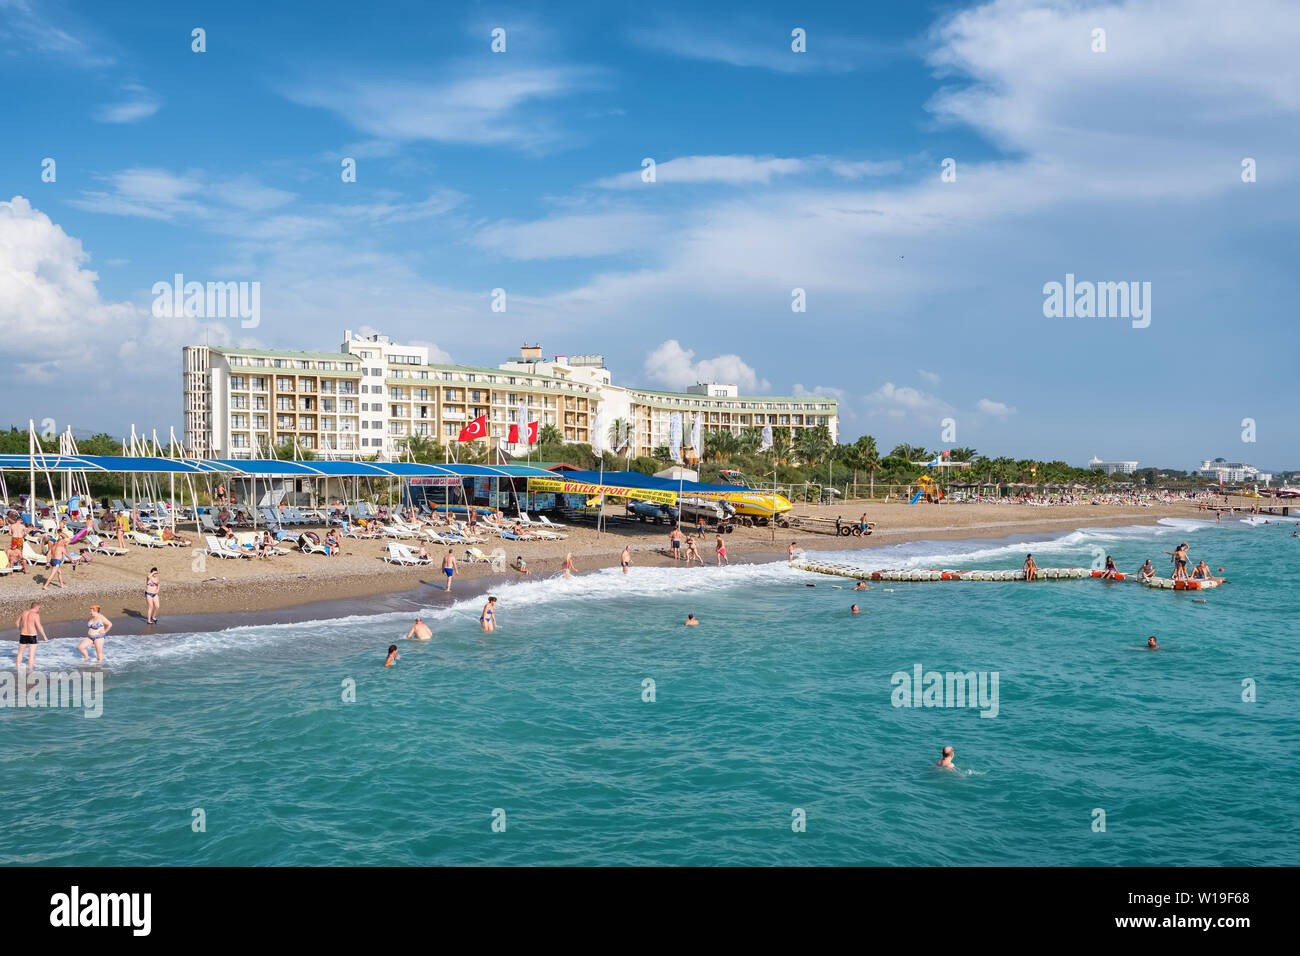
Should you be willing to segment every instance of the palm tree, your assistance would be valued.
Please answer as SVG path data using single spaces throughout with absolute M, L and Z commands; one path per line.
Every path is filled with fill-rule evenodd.
M 671 460 L 671 452 L 668 445 L 660 445 L 652 448 L 652 457 L 660 462 L 665 462 Z
M 789 457 L 792 444 L 792 429 L 788 426 L 779 426 L 772 429 L 773 437 L 773 443 L 770 453 L 774 459 L 784 461 Z
M 631 437 L 633 428 L 633 424 L 628 420 L 620 417 L 613 420 L 610 425 L 608 433 L 608 439 L 611 449 L 617 448 L 627 439 Z
M 870 497 L 874 497 L 874 473 L 880 466 L 880 458 L 875 440 L 871 435 L 863 435 L 846 449 L 845 460 L 846 464 L 853 469 L 853 482 L 856 490 L 858 469 L 870 470 Z
M 979 457 L 977 452 L 974 448 L 964 447 L 957 447 L 950 450 L 949 456 L 952 461 L 961 462 L 973 462 Z
M 825 459 L 832 451 L 833 445 L 829 431 L 826 426 L 818 426 L 811 428 L 801 429 L 795 437 L 793 442 L 795 451 L 805 464 L 814 465 Z
M 561 431 L 554 424 L 546 424 L 540 427 L 539 436 L 539 444 L 563 444 L 564 440 Z
M 444 457 L 444 451 L 442 446 L 434 436 L 414 434 L 403 439 L 399 444 L 403 451 L 408 452 L 415 461 L 422 463 L 432 463 L 436 462 Z
M 903 458 L 909 461 L 927 461 L 934 456 L 922 446 L 914 446 L 903 443 L 895 446 L 889 454 L 889 457 Z
M 751 426 L 742 430 L 737 439 L 737 453 L 744 455 L 751 455 L 757 452 L 762 444 L 762 427 Z
M 705 459 L 711 458 L 718 461 L 729 461 L 733 455 L 739 450 L 739 438 L 727 429 L 723 431 L 711 431 L 703 434 L 704 454 Z

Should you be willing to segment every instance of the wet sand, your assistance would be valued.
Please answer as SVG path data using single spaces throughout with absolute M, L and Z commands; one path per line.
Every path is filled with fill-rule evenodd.
M 146 628 L 152 633 L 210 630 L 240 625 L 297 621 L 423 608 L 485 593 L 497 582 L 520 579 L 518 572 L 494 573 L 487 564 L 465 564 L 465 545 L 455 548 L 460 567 L 449 596 L 443 590 L 442 549 L 430 548 L 432 566 L 398 567 L 382 562 L 383 542 L 344 538 L 341 556 L 330 558 L 296 552 L 268 560 L 204 558 L 189 548 L 148 549 L 134 546 L 121 557 L 96 556 L 92 564 L 63 574 L 68 588 L 43 590 L 47 572 L 41 567 L 0 579 L 0 635 L 15 641 L 14 619 L 33 599 L 42 601 L 42 617 L 50 636 L 82 636 L 89 605 L 101 604 L 117 635 L 145 632 L 143 584 L 150 567 L 158 566 L 162 579 L 160 624 Z M 1152 524 L 1164 517 L 1214 518 L 1191 503 L 1138 506 L 1052 506 L 973 504 L 915 505 L 889 504 L 796 507 L 791 514 L 802 518 L 797 528 L 739 528 L 724 538 L 731 563 L 784 560 L 789 543 L 808 550 L 857 549 L 920 540 L 1001 539 L 1016 535 L 1057 534 L 1084 527 Z M 479 547 L 488 553 L 503 546 L 510 563 L 522 554 L 534 576 L 558 573 L 569 552 L 579 574 L 617 565 L 624 545 L 632 544 L 633 574 L 638 566 L 672 566 L 667 526 L 620 521 L 601 534 L 589 526 L 567 528 L 567 540 L 508 542 L 493 538 Z M 833 536 L 833 523 L 809 520 L 840 515 L 851 524 L 865 511 L 877 528 L 866 538 Z M 714 565 L 714 536 L 706 536 L 699 549 L 706 565 Z

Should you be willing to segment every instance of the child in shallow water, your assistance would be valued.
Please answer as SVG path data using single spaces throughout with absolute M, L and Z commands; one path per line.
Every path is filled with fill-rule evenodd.
M 398 651 L 397 645 L 394 644 L 389 646 L 387 658 L 384 665 L 386 667 L 391 667 L 395 665 L 396 661 L 400 659 L 400 655 Z

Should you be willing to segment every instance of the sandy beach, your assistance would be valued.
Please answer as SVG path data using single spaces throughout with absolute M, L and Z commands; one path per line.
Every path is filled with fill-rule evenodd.
M 40 599 L 46 625 L 85 620 L 89 604 L 101 604 L 120 634 L 144 630 L 143 582 L 151 566 L 160 568 L 162 583 L 162 630 L 195 630 L 199 622 L 177 620 L 182 615 L 204 615 L 204 628 L 268 621 L 301 619 L 312 604 L 310 617 L 336 616 L 434 604 L 484 591 L 497 581 L 519 579 L 517 571 L 493 572 L 489 565 L 460 563 L 450 596 L 444 595 L 439 550 L 431 549 L 433 566 L 399 567 L 382 562 L 383 542 L 342 538 L 342 555 L 331 558 L 297 552 L 267 560 L 206 558 L 190 548 L 149 549 L 137 546 L 118 557 L 96 556 L 92 564 L 64 572 L 67 588 L 43 590 L 47 571 L 38 567 L 0 580 L 0 614 L 8 623 L 33 600 Z M 1022 534 L 1060 533 L 1083 527 L 1152 524 L 1165 517 L 1213 518 L 1190 502 L 1147 506 L 987 504 L 876 505 L 797 506 L 791 515 L 801 517 L 800 526 L 785 529 L 739 528 L 724 538 L 732 562 L 783 560 L 790 542 L 809 550 L 858 549 L 926 539 L 999 538 Z M 509 561 L 523 555 L 531 573 L 545 576 L 559 571 L 567 554 L 572 553 L 578 574 L 617 565 L 624 545 L 632 544 L 633 566 L 673 564 L 668 547 L 669 526 L 620 521 L 601 534 L 589 526 L 568 528 L 566 540 L 510 542 L 493 539 L 480 547 L 487 552 L 504 545 Z M 871 537 L 835 537 L 832 524 L 808 519 L 842 516 L 848 524 L 864 512 L 877 525 Z M 715 562 L 711 537 L 699 548 L 707 565 Z M 73 633 L 79 625 L 71 623 L 50 633 Z M 6 625 L 5 639 L 13 640 L 16 632 Z M 464 558 L 464 545 L 455 549 L 458 560 Z

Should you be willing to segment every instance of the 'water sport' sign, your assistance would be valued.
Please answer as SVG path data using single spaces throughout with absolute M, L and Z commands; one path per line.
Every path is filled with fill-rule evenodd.
M 532 491 L 578 494 L 590 496 L 604 494 L 650 501 L 655 503 L 674 505 L 678 499 L 675 492 L 582 482 L 554 479 L 530 478 L 528 488 Z

